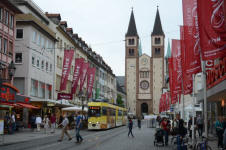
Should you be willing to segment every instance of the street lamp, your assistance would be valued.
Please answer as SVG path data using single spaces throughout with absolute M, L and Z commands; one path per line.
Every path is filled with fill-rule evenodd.
M 10 79 L 11 80 L 15 73 L 16 68 L 14 63 L 13 62 L 12 60 L 11 63 L 10 63 L 8 68 L 8 72 Z

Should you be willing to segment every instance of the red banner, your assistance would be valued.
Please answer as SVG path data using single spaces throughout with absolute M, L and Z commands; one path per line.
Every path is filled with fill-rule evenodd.
M 186 57 L 186 72 L 190 74 L 195 74 L 199 72 L 201 72 L 201 68 L 200 51 L 200 44 L 199 29 L 198 25 L 197 6 L 197 0 L 184 0 L 182 1 L 183 5 L 183 13 L 184 31 L 184 42 L 186 49 L 185 53 Z
M 74 55 L 74 50 L 64 50 L 64 59 L 62 73 L 60 88 L 60 92 L 61 91 L 66 89 L 67 82 L 71 67 L 72 60 Z
M 177 96 L 178 95 L 174 94 L 173 90 L 174 91 L 173 87 L 174 87 L 173 83 L 174 85 L 173 78 L 173 73 L 172 75 L 173 69 L 172 62 L 172 58 L 168 58 L 168 62 L 169 74 L 169 80 L 170 90 L 171 104 L 175 104 L 177 101 Z
M 87 75 L 87 95 L 89 99 L 92 95 L 92 91 L 95 77 L 96 68 L 88 68 Z
M 226 56 L 226 32 L 225 25 L 226 27 L 225 21 L 224 10 L 223 6 L 224 0 L 197 0 L 198 4 L 198 20 L 200 35 L 200 39 L 202 58 L 204 60 L 212 60 Z
M 181 45 L 181 58 L 182 62 L 181 60 L 182 70 L 182 75 L 183 81 L 182 79 L 183 85 L 183 93 L 184 95 L 189 94 L 193 93 L 192 92 L 193 87 L 192 84 L 193 86 L 192 82 L 193 84 L 192 79 L 192 75 L 191 71 L 190 73 L 187 72 L 188 68 L 185 66 L 187 66 L 186 63 L 186 59 L 187 61 L 188 57 L 186 57 L 186 51 L 188 51 L 188 48 L 186 47 L 184 41 L 185 43 L 184 38 L 184 26 L 182 26 L 180 27 Z
M 89 66 L 89 64 L 84 62 L 82 66 L 80 77 L 80 91 L 82 91 L 83 86 L 87 75 L 87 71 Z
M 84 59 L 82 58 L 77 58 L 75 61 L 75 65 L 73 77 L 72 85 L 71 94 L 74 94 L 76 91 L 78 84 L 79 79 L 80 77 L 82 66 L 84 62 Z
M 173 88 L 172 86 L 174 94 L 176 94 L 181 93 L 182 89 L 182 76 L 181 59 L 181 49 L 180 40 L 172 40 L 172 67 L 173 65 L 172 70 L 173 68 L 172 72 Z
M 167 106 L 167 110 L 170 110 L 170 93 L 168 91 L 166 94 Z

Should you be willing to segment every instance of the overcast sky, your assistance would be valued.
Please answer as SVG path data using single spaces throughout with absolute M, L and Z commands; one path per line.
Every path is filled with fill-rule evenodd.
M 44 12 L 55 13 L 60 13 L 62 21 L 67 21 L 68 27 L 72 27 L 74 32 L 78 34 L 92 49 L 102 56 L 105 61 L 112 69 L 114 74 L 118 76 L 125 74 L 125 49 L 124 40 L 127 30 L 132 7 L 133 7 L 136 24 L 139 36 L 141 40 L 143 53 L 151 55 L 151 38 L 150 36 L 152 32 L 158 4 L 159 8 L 160 16 L 164 32 L 166 36 L 165 45 L 167 49 L 168 39 L 175 39 L 179 38 L 179 25 L 182 25 L 182 0 L 33 0 Z

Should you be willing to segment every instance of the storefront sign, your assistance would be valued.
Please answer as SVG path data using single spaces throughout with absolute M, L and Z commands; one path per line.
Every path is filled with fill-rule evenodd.
M 210 88 L 218 84 L 224 80 L 226 79 L 226 57 L 222 58 L 224 59 L 220 59 L 219 64 L 213 65 L 215 66 L 211 69 L 206 71 L 207 73 L 207 88 Z
M 73 98 L 72 99 L 72 94 L 64 93 L 58 93 L 58 100 L 66 99 L 67 100 L 72 100 Z
M 3 135 L 4 133 L 4 120 L 0 120 L 0 135 Z
M 12 103 L 19 102 L 25 103 L 29 103 L 30 99 L 27 97 L 20 95 L 18 95 L 19 91 L 17 88 L 8 83 L 3 83 L 1 88 L 0 89 L 0 102 Z

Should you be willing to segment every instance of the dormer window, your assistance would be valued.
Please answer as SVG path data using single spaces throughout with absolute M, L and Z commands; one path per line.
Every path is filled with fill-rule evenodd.
M 158 37 L 159 38 L 155 38 L 155 44 L 160 44 L 161 43 L 161 39 Z
M 132 39 L 128 39 L 128 45 L 135 45 L 135 39 L 134 38 Z

